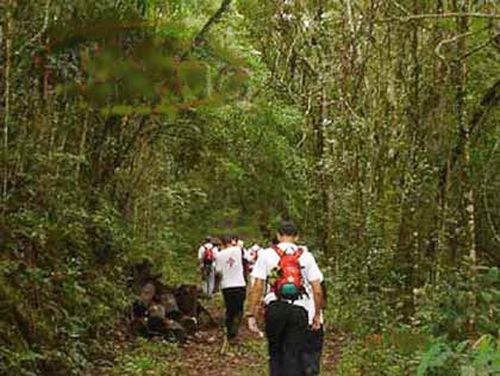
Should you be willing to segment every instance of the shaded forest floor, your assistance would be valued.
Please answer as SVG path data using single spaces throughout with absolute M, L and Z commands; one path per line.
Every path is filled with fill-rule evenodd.
M 183 345 L 172 344 L 161 340 L 152 340 L 138 339 L 115 344 L 115 358 L 104 365 L 94 369 L 86 374 L 90 376 L 99 375 L 137 375 L 230 376 L 268 375 L 267 352 L 267 344 L 265 339 L 256 338 L 243 324 L 236 344 L 224 346 L 223 313 L 222 303 L 216 298 L 210 305 L 209 309 L 215 319 L 221 324 L 217 327 L 202 329 L 193 336 Z M 340 357 L 340 345 L 334 332 L 328 331 L 325 340 L 325 346 L 322 361 L 322 375 L 335 375 L 335 367 Z

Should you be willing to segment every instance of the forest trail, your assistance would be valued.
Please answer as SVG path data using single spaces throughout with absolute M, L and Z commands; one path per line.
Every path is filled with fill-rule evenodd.
M 222 325 L 224 316 L 222 307 L 217 302 L 210 310 L 214 318 L 220 323 L 219 327 L 200 331 L 190 338 L 179 353 L 174 363 L 178 364 L 177 375 L 196 376 L 200 375 L 207 376 L 237 376 L 268 375 L 267 352 L 267 344 L 265 339 L 259 339 L 249 331 L 243 323 L 240 330 L 237 344 L 227 346 L 223 350 L 224 332 Z M 322 375 L 333 375 L 335 367 L 340 357 L 340 346 L 333 332 L 328 331 L 325 340 L 325 349 L 322 361 Z
M 168 287 L 200 283 L 196 252 L 204 237 L 236 234 L 248 243 L 266 244 L 273 241 L 279 221 L 290 218 L 298 227 L 301 242 L 309 246 L 329 286 L 328 322 L 344 334 L 340 361 L 334 333 L 327 334 L 322 375 L 500 375 L 500 14 L 500 0 L 402 1 L 126 0 L 86 1 L 50 0 L 26 1 L 0 0 L 0 357 L 0 375 L 66 376 L 71 375 L 113 376 L 243 374 L 247 368 L 266 376 L 266 341 L 247 337 L 229 353 L 221 355 L 222 327 L 197 334 L 187 345 L 132 336 L 127 328 L 131 307 L 147 280 L 135 282 L 134 269 L 141 264 Z M 221 318 L 222 304 L 219 296 L 205 304 Z M 189 312 L 180 333 L 192 329 L 193 312 Z
M 140 375 L 160 376 L 164 375 L 187 376 L 237 376 L 268 375 L 267 350 L 267 344 L 265 338 L 258 338 L 249 331 L 242 322 L 236 344 L 224 346 L 223 311 L 222 303 L 218 299 L 214 299 L 209 305 L 209 310 L 214 318 L 220 324 L 216 327 L 203 328 L 189 338 L 185 344 L 177 345 L 154 339 L 144 341 L 139 339 L 132 340 L 122 344 L 112 366 L 95 369 L 86 376 L 103 375 Z M 336 366 L 340 358 L 340 344 L 337 339 L 338 335 L 332 331 L 326 331 L 324 350 L 322 360 L 322 375 L 334 375 Z
M 268 375 L 267 362 L 266 343 L 265 339 L 256 339 L 246 328 L 242 328 L 238 345 L 229 346 L 226 351 L 221 352 L 224 335 L 223 331 L 219 329 L 199 333 L 197 337 L 192 339 L 183 348 L 182 354 L 183 364 L 178 375 L 196 376 L 200 375 L 209 376 L 235 376 Z M 322 375 L 333 375 L 340 355 L 340 348 L 332 334 L 328 333 L 325 343 L 325 352 L 322 361 Z

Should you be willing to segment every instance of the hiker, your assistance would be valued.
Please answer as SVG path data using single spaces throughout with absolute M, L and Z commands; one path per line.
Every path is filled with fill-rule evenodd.
M 220 275 L 220 285 L 224 300 L 226 310 L 225 317 L 225 321 L 227 333 L 227 340 L 232 343 L 238 333 L 243 316 L 244 303 L 246 296 L 246 283 L 244 278 L 243 269 L 242 251 L 240 247 L 233 245 L 231 236 L 227 236 L 222 239 L 221 249 L 216 259 L 215 266 L 217 274 Z
M 262 248 L 256 243 L 255 243 L 248 249 L 244 249 L 244 258 L 245 276 L 250 276 L 251 273 L 257 260 L 259 252 Z M 253 283 L 251 277 L 250 281 L 251 286 Z
M 320 314 L 321 316 L 321 327 L 317 330 L 313 330 L 309 326 L 306 332 L 305 343 L 302 354 L 302 362 L 305 376 L 319 376 L 320 372 L 321 358 L 323 349 L 324 337 L 324 317 L 323 312 L 326 306 L 326 289 L 323 274 L 320 279 L 323 293 L 323 301 Z M 310 309 L 314 309 L 314 303 L 313 299 L 309 299 Z M 312 292 L 309 287 L 307 293 L 309 296 L 313 296 Z
M 231 246 L 236 246 L 240 248 L 241 249 L 243 249 L 244 245 L 244 241 L 240 240 L 238 235 L 232 234 L 228 236 L 229 241 L 228 245 Z
M 278 244 L 259 252 L 259 256 L 252 272 L 254 283 L 251 289 L 247 314 L 248 322 L 248 327 L 252 332 L 260 333 L 256 320 L 257 310 L 266 282 L 271 286 L 270 292 L 265 297 L 266 308 L 265 321 L 265 331 L 268 342 L 270 372 L 271 376 L 303 376 L 305 372 L 302 358 L 308 326 L 313 330 L 319 330 L 321 326 L 321 309 L 323 302 L 323 294 L 321 286 L 322 275 L 313 255 L 305 247 L 296 245 L 298 238 L 298 229 L 292 221 L 284 221 L 280 224 L 277 234 Z M 310 290 L 310 297 L 305 293 Z
M 207 297 L 211 297 L 215 291 L 215 270 L 214 268 L 216 256 L 217 258 L 218 249 L 215 244 L 216 240 L 211 237 L 207 237 L 203 245 L 199 248 L 198 253 L 198 258 L 200 265 L 199 265 L 202 276 L 203 286 L 203 290 Z

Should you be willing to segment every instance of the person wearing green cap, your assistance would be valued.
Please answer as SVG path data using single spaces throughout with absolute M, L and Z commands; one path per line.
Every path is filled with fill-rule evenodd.
M 306 366 L 302 361 L 308 327 L 312 330 L 320 330 L 322 324 L 321 315 L 321 310 L 323 303 L 323 293 L 321 285 L 322 274 L 313 255 L 308 251 L 306 247 L 297 245 L 298 235 L 297 227 L 290 221 L 282 221 L 277 233 L 278 244 L 259 252 L 259 256 L 251 275 L 254 279 L 254 283 L 251 289 L 247 313 L 248 327 L 252 332 L 261 334 L 256 321 L 257 311 L 266 283 L 270 286 L 269 292 L 265 297 L 265 331 L 268 342 L 270 376 L 303 376 L 306 372 Z M 312 294 L 306 294 L 307 289 Z

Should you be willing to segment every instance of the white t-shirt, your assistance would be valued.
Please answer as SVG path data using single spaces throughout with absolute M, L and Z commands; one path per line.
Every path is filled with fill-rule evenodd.
M 199 248 L 198 253 L 198 260 L 202 261 L 205 251 L 208 249 L 212 249 L 214 254 L 215 259 L 216 258 L 218 253 L 218 248 L 211 243 L 206 243 Z
M 298 261 L 301 267 L 303 282 L 306 293 L 301 298 L 294 301 L 293 304 L 304 307 L 308 311 L 309 324 L 311 324 L 315 315 L 315 307 L 310 282 L 323 280 L 323 276 L 317 264 L 313 255 L 303 246 L 299 246 L 304 250 Z M 280 259 L 275 250 L 271 248 L 260 250 L 259 256 L 252 272 L 251 277 L 259 279 L 266 280 L 273 269 L 277 267 Z M 281 243 L 277 246 L 287 253 L 293 253 L 300 247 L 292 243 Z M 273 292 L 269 292 L 264 299 L 266 304 L 278 299 Z
M 259 245 L 255 244 L 250 248 L 244 250 L 244 259 L 253 267 L 258 257 L 258 254 L 261 249 L 262 249 Z
M 216 271 L 222 275 L 221 284 L 221 288 L 223 289 L 235 287 L 246 287 L 244 276 L 242 257 L 242 249 L 236 245 L 225 249 L 220 250 L 216 258 L 215 265 Z

